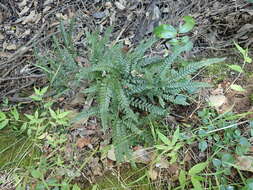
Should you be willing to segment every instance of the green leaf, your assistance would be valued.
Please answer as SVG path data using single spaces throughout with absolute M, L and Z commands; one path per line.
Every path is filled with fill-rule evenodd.
M 41 178 L 43 176 L 41 172 L 38 170 L 32 170 L 31 173 L 32 176 L 37 179 Z
M 0 123 L 0 130 L 7 126 L 9 122 L 9 121 L 10 120 L 6 119 L 1 122 Z
M 83 120 L 87 119 L 92 116 L 97 115 L 99 112 L 98 107 L 94 107 L 87 109 L 81 112 L 75 117 L 71 120 L 71 122 L 72 124 L 81 120 Z
M 5 113 L 0 111 L 0 121 L 2 121 L 6 119 L 6 114 Z
M 25 114 L 25 115 L 30 121 L 34 120 L 34 116 L 29 114 Z
M 249 57 L 247 56 L 246 55 L 245 60 L 247 63 L 251 63 L 252 61 L 253 60 Z
M 179 27 L 179 33 L 186 33 L 192 30 L 196 23 L 194 19 L 190 16 L 184 16 L 183 19 L 185 23 Z
M 65 112 L 60 112 L 62 113 L 58 114 L 58 118 L 63 118 L 67 116 L 70 112 L 68 111 L 63 111 Z
M 179 126 L 174 133 L 173 136 L 172 140 L 171 145 L 174 146 L 178 140 L 180 135 Z
M 230 88 L 236 91 L 242 92 L 246 91 L 245 90 L 242 86 L 234 84 L 230 86 Z
M 193 176 L 201 172 L 205 169 L 208 164 L 208 162 L 201 162 L 203 163 L 199 163 L 193 166 L 189 171 L 189 175 L 192 176 Z
M 40 90 L 40 94 L 41 96 L 45 94 L 47 92 L 48 88 L 48 87 L 49 86 L 45 87 L 44 88 Z
M 203 189 L 199 180 L 197 177 L 198 176 L 192 176 L 191 179 L 192 185 L 193 183 L 194 190 L 203 190 Z
M 168 39 L 169 38 L 175 38 L 177 34 L 177 30 L 171 25 L 163 24 L 159 26 L 154 29 L 154 33 L 157 37 L 162 38 Z
M 246 50 L 244 50 L 240 45 L 239 47 L 239 43 L 238 45 L 235 41 L 234 43 L 238 51 L 245 57 L 246 55 Z
M 72 188 L 72 190 L 81 190 L 77 184 L 74 184 Z
M 231 154 L 227 153 L 226 153 L 224 154 L 223 154 L 221 159 L 222 163 L 223 166 L 225 167 L 232 166 L 230 165 L 234 164 L 235 160 L 233 156 Z
M 219 168 L 220 167 L 222 163 L 221 160 L 215 158 L 215 159 L 212 160 L 213 165 L 217 168 Z
M 51 117 L 54 117 L 52 118 L 57 119 L 57 116 L 55 112 L 50 108 L 49 109 Z
M 198 146 L 200 151 L 203 152 L 207 149 L 208 145 L 206 141 L 203 141 L 199 142 Z
M 180 170 L 179 178 L 179 182 L 180 184 L 181 190 L 185 189 L 186 183 L 186 172 L 184 170 Z
M 168 150 L 168 146 L 160 145 L 156 145 L 154 146 L 156 149 L 163 150 Z
M 11 113 L 16 121 L 19 120 L 19 114 L 15 106 L 13 110 L 11 110 Z
M 241 66 L 233 64 L 234 65 L 229 65 L 227 64 L 228 67 L 233 70 L 238 72 L 243 73 L 244 71 L 241 67 Z
M 41 101 L 42 99 L 42 97 L 36 95 L 33 95 L 29 96 L 32 100 L 37 101 Z
M 164 135 L 160 132 L 157 130 L 157 133 L 158 137 L 164 144 L 169 145 L 171 144 L 170 140 Z

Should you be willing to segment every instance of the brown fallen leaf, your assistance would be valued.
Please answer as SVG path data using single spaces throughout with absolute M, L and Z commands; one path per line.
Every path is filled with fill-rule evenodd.
M 22 7 L 21 13 L 20 11 L 19 15 L 22 16 L 28 12 L 30 8 L 26 6 L 23 8 Z
M 158 173 L 155 169 L 151 169 L 148 171 L 148 175 L 151 180 L 154 181 L 158 178 Z
M 124 10 L 125 8 L 126 7 L 122 4 L 124 3 L 119 2 L 115 2 L 115 6 L 120 10 Z
M 152 160 L 152 156 L 151 152 L 148 151 L 148 149 L 142 148 L 141 149 L 135 150 L 133 153 L 133 158 L 136 163 L 142 163 L 147 164 L 151 162 Z
M 223 95 L 211 95 L 208 99 L 210 106 L 212 106 L 216 108 L 217 109 L 219 109 L 223 104 L 227 103 L 227 98 Z
M 19 3 L 18 4 L 18 5 L 20 9 L 26 5 L 28 0 L 24 0 Z
M 235 164 L 238 168 L 240 170 L 246 171 L 253 172 L 253 157 L 251 156 L 240 156 L 236 158 L 237 160 L 236 164 Z
M 17 48 L 16 44 L 8 44 L 5 48 L 5 49 L 10 50 L 16 50 Z
M 114 147 L 112 147 L 107 153 L 107 157 L 109 160 L 116 161 L 115 150 L 114 152 Z
M 80 148 L 80 149 L 84 147 L 89 145 L 90 143 L 91 145 L 91 138 L 89 137 L 84 137 L 77 139 L 77 142 L 76 143 L 78 148 Z
M 5 36 L 4 35 L 0 33 L 0 40 L 6 39 L 5 38 Z

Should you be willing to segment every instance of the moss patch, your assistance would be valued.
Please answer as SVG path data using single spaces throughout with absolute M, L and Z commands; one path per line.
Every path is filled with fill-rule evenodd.
M 108 172 L 103 176 L 98 178 L 97 181 L 97 189 L 101 190 L 104 189 L 113 189 L 122 190 L 126 189 L 141 190 L 152 190 L 156 189 L 150 182 L 146 174 L 146 169 L 127 169 L 125 168 L 124 170 L 120 172 L 120 176 L 114 175 L 110 172 Z M 92 190 L 92 187 L 89 187 L 84 190 Z
M 5 131 L 1 131 L 0 138 L 0 169 L 4 169 L 13 168 L 18 166 L 22 166 L 22 167 L 31 165 L 34 159 L 39 155 L 38 151 L 34 149 L 33 144 L 34 143 L 25 136 L 17 136 L 10 131 L 8 130 L 3 130 Z

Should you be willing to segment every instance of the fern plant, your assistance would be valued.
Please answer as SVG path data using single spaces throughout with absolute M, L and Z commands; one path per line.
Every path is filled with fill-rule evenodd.
M 164 57 L 145 57 L 145 53 L 156 41 L 155 37 L 149 40 L 141 43 L 136 48 L 129 52 L 122 51 L 123 45 L 121 44 L 110 46 L 109 42 L 110 34 L 110 28 L 101 39 L 97 33 L 87 33 L 87 37 L 90 50 L 89 61 L 90 59 L 90 67 L 82 69 L 78 76 L 79 81 L 86 80 L 90 81 L 90 86 L 83 92 L 93 97 L 97 101 L 97 106 L 91 108 L 80 113 L 76 120 L 94 115 L 100 118 L 104 130 L 112 129 L 113 140 L 116 151 L 116 158 L 121 162 L 125 156 L 129 155 L 129 148 L 131 141 L 121 139 L 128 136 L 126 134 L 134 134 L 143 135 L 140 122 L 143 118 L 152 117 L 158 118 L 167 115 L 171 104 L 187 105 L 187 94 L 200 88 L 209 86 L 205 83 L 199 82 L 191 80 L 191 75 L 199 69 L 205 66 L 222 61 L 224 59 L 211 59 L 190 63 L 185 67 L 177 69 L 173 68 L 173 63 L 177 62 L 178 58 L 182 52 L 189 51 L 192 47 L 191 41 L 179 46 L 175 46 L 170 56 Z
M 72 32 L 74 25 L 74 20 L 72 20 L 70 24 L 69 30 L 65 29 L 63 22 L 60 23 L 60 38 L 56 38 L 56 36 L 53 36 L 52 40 L 53 54 L 48 54 L 43 56 L 39 54 L 38 49 L 35 49 L 37 61 L 36 66 L 42 69 L 42 71 L 46 74 L 48 79 L 50 83 L 50 87 L 58 93 L 63 93 L 67 91 L 74 86 L 75 78 L 77 72 L 79 71 L 79 67 L 75 60 L 75 58 L 77 55 L 72 38 Z

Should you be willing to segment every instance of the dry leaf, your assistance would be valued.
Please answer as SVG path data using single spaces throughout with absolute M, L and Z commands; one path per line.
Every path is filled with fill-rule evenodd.
M 155 165 L 156 167 L 161 169 L 163 169 L 161 168 L 166 169 L 170 167 L 170 163 L 164 158 L 160 158 L 159 160 Z
M 3 40 L 5 38 L 4 35 L 3 36 L 0 32 L 0 40 Z
M 238 158 L 237 156 L 237 161 L 235 165 L 239 168 L 238 169 L 245 171 L 253 172 L 253 157 L 251 156 L 239 156 Z
M 23 17 L 20 19 L 18 20 L 23 22 L 21 23 L 23 24 L 27 24 L 28 23 L 35 22 L 35 23 L 39 21 L 41 17 L 41 14 L 36 14 L 35 10 L 34 10 L 32 11 L 31 11 L 29 15 L 25 17 Z
M 20 8 L 24 7 L 27 3 L 28 0 L 23 0 L 22 2 L 18 3 L 19 8 Z
M 151 153 L 147 151 L 149 149 L 145 149 L 141 148 L 142 149 L 138 149 L 133 152 L 133 158 L 136 163 L 142 163 L 146 164 L 152 161 L 152 157 Z
M 11 56 L 11 54 L 7 52 L 1 52 L 0 50 L 0 57 L 6 57 L 6 58 Z
M 106 2 L 105 5 L 105 7 L 110 9 L 111 7 L 112 9 L 112 3 L 110 2 Z
M 68 18 L 68 16 L 66 15 L 61 14 L 63 13 L 57 13 L 55 14 L 58 19 L 67 20 Z
M 23 38 L 27 36 L 28 35 L 30 35 L 31 31 L 31 29 L 27 29 L 29 30 L 25 30 L 25 31 L 21 36 L 21 38 Z
M 107 158 L 113 161 L 116 161 L 115 150 L 114 152 L 114 147 L 113 147 L 108 151 L 107 156 Z
M 212 106 L 216 108 L 217 109 L 219 108 L 224 104 L 228 102 L 226 97 L 223 95 L 211 95 L 208 99 L 210 106 Z
M 53 3 L 54 0 L 47 0 L 44 2 L 44 6 L 48 5 L 49 4 Z
M 83 118 L 73 123 L 72 124 L 72 129 L 81 128 L 82 128 L 84 124 L 88 121 L 88 118 L 84 117 L 86 118 Z M 67 117 L 71 120 L 73 119 L 80 113 L 79 110 L 75 109 L 71 110 L 71 111 L 70 115 L 69 113 Z
M 51 6 L 47 6 L 43 9 L 43 13 L 44 13 L 48 12 L 51 8 Z
M 76 145 L 77 143 L 77 147 L 81 149 L 82 148 L 89 145 L 90 143 L 91 145 L 91 138 L 89 137 L 83 137 L 78 139 Z
M 16 50 L 17 48 L 18 47 L 14 44 L 8 44 L 5 48 L 5 49 L 10 50 Z
M 115 2 L 115 5 L 118 9 L 123 10 L 125 9 L 125 6 L 119 2 Z
M 29 11 L 29 7 L 25 6 L 26 7 L 22 8 L 22 11 L 18 14 L 21 16 L 25 14 Z
M 217 86 L 219 87 L 211 91 L 211 94 L 214 95 L 223 95 L 224 93 L 224 89 L 222 88 L 222 84 L 220 84 Z
M 156 170 L 152 169 L 151 168 L 148 172 L 149 178 L 154 181 L 156 180 L 158 176 L 158 172 Z
M 85 102 L 85 98 L 83 93 L 77 93 L 75 97 L 69 104 L 70 106 L 83 105 Z

